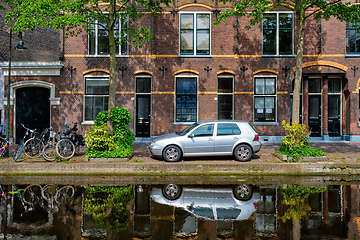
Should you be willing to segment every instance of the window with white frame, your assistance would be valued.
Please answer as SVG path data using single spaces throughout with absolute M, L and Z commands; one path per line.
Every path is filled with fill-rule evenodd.
M 360 54 L 360 35 L 359 33 L 360 29 L 359 24 L 346 22 L 346 53 L 349 54 Z
M 254 83 L 255 83 L 254 102 L 254 122 L 275 122 L 276 120 L 275 114 L 276 110 L 276 77 L 256 77 Z
M 106 29 L 107 24 L 103 20 L 98 20 L 94 22 L 96 23 L 91 24 L 92 27 L 90 31 L 88 39 L 89 39 L 89 55 L 110 55 L 109 43 L 109 39 L 108 32 Z M 127 26 L 128 22 L 126 18 L 124 17 L 116 21 L 114 29 L 115 39 L 127 38 L 125 31 L 127 30 Z M 116 49 L 116 55 L 128 55 L 128 42 L 118 42 L 118 46 Z
M 180 13 L 180 55 L 210 55 L 210 13 Z
M 176 103 L 176 111 L 175 122 L 197 122 L 197 77 L 176 77 L 176 97 L 175 95 L 176 100 L 175 105 Z
M 287 12 L 277 12 L 275 13 L 265 13 L 263 16 L 263 55 L 293 55 L 293 13 Z
M 233 119 L 233 77 L 231 76 L 219 76 L 218 79 L 218 119 Z
M 84 104 L 84 121 L 92 121 L 96 119 L 97 114 L 101 111 L 107 110 L 108 108 L 109 85 L 109 76 L 91 76 L 85 77 L 85 81 Z

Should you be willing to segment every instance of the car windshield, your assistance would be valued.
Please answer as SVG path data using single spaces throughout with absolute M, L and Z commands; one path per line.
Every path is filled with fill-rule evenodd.
M 191 125 L 181 131 L 176 133 L 178 135 L 183 136 L 185 135 L 200 124 L 197 123 L 195 123 Z

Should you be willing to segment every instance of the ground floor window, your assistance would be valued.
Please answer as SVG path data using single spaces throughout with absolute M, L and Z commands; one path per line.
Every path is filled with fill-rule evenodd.
M 255 83 L 254 100 L 254 117 L 255 115 L 254 122 L 276 122 L 275 116 L 276 106 L 276 77 L 256 77 L 254 83 Z
M 218 81 L 218 119 L 233 119 L 233 77 L 227 77 L 219 76 Z
M 109 78 L 106 76 L 94 76 L 90 77 L 85 77 L 85 83 L 84 106 L 84 121 L 91 121 L 95 120 L 97 115 L 100 111 L 107 110 L 108 108 L 109 83 Z
M 175 122 L 196 122 L 197 120 L 197 77 L 176 77 L 176 111 Z

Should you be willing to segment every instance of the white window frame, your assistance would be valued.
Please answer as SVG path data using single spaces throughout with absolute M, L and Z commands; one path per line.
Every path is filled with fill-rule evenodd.
M 254 86 L 253 103 L 253 117 L 254 121 L 253 121 L 255 125 L 267 124 L 272 123 L 277 123 L 277 108 L 278 110 L 277 103 L 277 85 L 278 80 L 276 75 L 257 75 L 254 77 L 254 81 L 253 86 Z M 257 97 L 274 97 L 274 120 L 272 121 L 255 121 L 255 98 Z M 256 78 L 274 78 L 275 80 L 275 93 L 273 94 L 256 94 Z M 263 111 L 266 111 L 266 108 L 264 108 Z
M 203 12 L 199 11 L 201 12 L 195 11 L 197 12 L 180 12 L 179 17 L 179 56 L 184 57 L 190 57 L 194 56 L 199 57 L 211 57 L 211 30 L 212 32 L 211 25 L 211 16 L 212 16 L 211 12 L 206 12 L 208 11 Z M 194 52 L 193 54 L 189 54 L 181 53 L 181 15 L 183 14 L 191 14 L 193 15 L 194 23 L 193 30 L 194 28 L 193 44 Z M 197 18 L 196 19 L 197 14 L 208 14 L 209 16 L 209 54 L 197 54 L 197 20 L 196 22 Z
M 174 123 L 177 124 L 190 124 L 194 123 L 198 121 L 199 108 L 198 93 L 198 87 L 199 79 L 197 75 L 177 75 L 179 76 L 175 76 L 175 80 L 174 85 L 175 83 L 174 90 L 175 88 L 174 97 Z M 176 107 L 177 101 L 176 102 L 177 92 L 177 88 L 176 90 L 177 82 L 177 78 L 196 78 L 196 120 L 194 121 L 189 121 L 183 122 L 179 121 L 179 122 L 176 121 L 177 113 L 177 105 Z
M 290 11 L 270 11 L 268 12 L 263 13 L 266 14 L 276 14 L 276 54 L 272 55 L 273 54 L 264 54 L 264 48 L 263 50 L 264 42 L 263 38 L 264 36 L 264 27 L 262 22 L 262 56 L 294 56 L 294 23 L 295 21 L 294 16 L 295 16 L 294 12 Z M 282 13 L 288 14 L 292 14 L 292 37 L 291 50 L 292 52 L 293 53 L 284 55 L 285 54 L 280 55 L 279 52 L 279 14 L 284 14 Z
M 90 53 L 90 34 L 88 34 L 88 57 L 108 57 L 111 55 L 109 54 L 99 54 L 98 51 L 98 45 L 99 41 L 98 36 L 98 32 L 99 28 L 98 19 L 92 24 L 94 25 L 94 29 L 89 30 L 92 31 L 94 31 L 95 39 L 95 44 L 94 49 L 95 47 L 95 53 L 93 54 Z M 126 48 L 127 50 L 125 54 L 122 54 L 121 49 L 122 44 L 119 44 L 118 47 L 118 54 L 117 52 L 116 56 L 128 56 L 129 54 L 129 45 L 127 42 L 123 44 L 127 44 Z M 119 34 L 122 30 L 122 24 L 121 19 L 124 17 L 119 17 Z M 115 37 L 116 39 L 116 36 Z
M 86 97 L 104 97 L 109 96 L 109 94 L 105 95 L 107 94 L 98 95 L 94 94 L 86 94 L 86 81 L 87 79 L 96 78 L 101 79 L 101 78 L 105 79 L 105 78 L 109 79 L 109 75 L 88 75 L 84 76 L 84 86 L 83 103 L 83 124 L 94 124 L 94 120 L 96 119 L 91 120 L 87 120 L 85 119 L 86 109 Z M 108 109 L 103 109 L 106 110 Z

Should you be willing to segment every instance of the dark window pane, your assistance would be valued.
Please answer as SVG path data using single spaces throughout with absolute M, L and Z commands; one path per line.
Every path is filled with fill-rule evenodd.
M 280 30 L 279 33 L 279 54 L 282 55 L 287 55 L 292 54 L 292 30 L 285 29 L 287 30 Z
M 177 78 L 176 81 L 176 122 L 189 122 L 196 121 L 197 109 L 197 85 L 196 87 L 197 82 L 196 78 Z
M 88 40 L 89 38 L 89 55 L 95 55 L 96 42 L 95 33 L 95 29 L 92 29 L 90 32 L 89 36 Z M 95 27 L 94 25 L 91 26 Z
M 264 14 L 263 24 L 263 28 L 266 29 L 276 29 L 276 14 Z
M 96 119 L 97 114 L 101 111 L 107 110 L 108 108 L 108 96 L 91 96 L 87 97 L 86 95 L 85 100 L 85 117 L 84 115 L 85 121 L 91 121 Z
M 151 93 L 151 78 L 147 77 L 148 78 L 136 78 L 136 92 L 139 93 Z
M 232 125 L 234 124 L 218 124 L 218 128 L 217 133 L 218 136 L 225 135 L 233 135 L 233 127 Z
M 109 80 L 105 78 L 87 78 L 85 84 L 85 94 L 90 95 L 105 95 L 109 94 Z
M 214 126 L 214 124 L 207 124 L 209 125 L 205 125 L 201 126 L 192 132 L 194 135 L 194 137 L 206 137 L 213 136 Z
M 218 98 L 218 111 L 219 111 L 218 115 L 218 119 L 232 119 L 233 102 L 232 98 L 233 99 L 232 95 L 219 95 Z
M 232 93 L 233 91 L 233 78 L 218 78 L 218 92 L 221 93 Z
M 309 79 L 309 93 L 320 93 L 321 91 L 321 79 Z
M 328 80 L 329 89 L 329 93 L 340 93 L 341 91 L 341 80 L 338 78 L 336 78 L 332 79 L 332 78 Z
M 265 30 L 264 28 L 263 33 L 263 54 L 274 55 L 276 54 L 276 30 Z
M 99 28 L 98 33 L 98 54 L 101 55 L 108 55 L 109 53 L 109 41 L 108 32 L 104 30 L 100 30 Z

